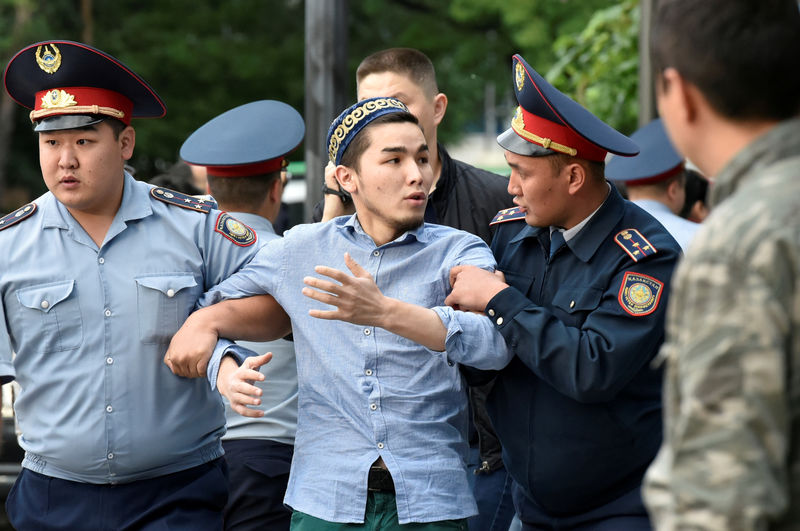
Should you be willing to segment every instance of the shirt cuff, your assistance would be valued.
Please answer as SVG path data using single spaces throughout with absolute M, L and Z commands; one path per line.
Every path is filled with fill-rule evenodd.
M 246 358 L 257 355 L 254 351 L 250 350 L 227 339 L 221 338 L 218 341 L 207 367 L 207 376 L 212 390 L 216 390 L 216 386 L 218 377 L 218 373 L 222 358 L 226 356 L 232 356 L 239 366 Z
M 501 331 L 505 325 L 511 323 L 516 315 L 532 303 L 527 297 L 514 287 L 508 287 L 496 294 L 488 303 L 484 311 L 496 328 Z
M 451 357 L 451 351 L 457 350 L 459 343 L 457 339 L 463 330 L 460 323 L 455 315 L 455 310 L 451 307 L 445 306 L 431 308 L 438 315 L 443 324 L 447 329 L 445 341 L 445 350 L 441 354 L 449 366 L 453 366 L 455 362 Z

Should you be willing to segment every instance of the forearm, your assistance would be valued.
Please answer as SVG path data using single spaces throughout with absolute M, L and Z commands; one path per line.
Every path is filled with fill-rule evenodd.
M 386 304 L 380 320 L 378 326 L 422 345 L 429 349 L 440 352 L 445 350 L 445 342 L 447 335 L 447 329 L 434 310 L 401 301 L 396 299 L 386 298 Z
M 200 309 L 193 313 L 187 321 L 188 326 L 197 327 L 215 332 L 217 336 L 236 340 L 267 341 L 278 339 L 291 332 L 291 324 L 288 315 L 271 295 L 260 295 L 238 299 L 225 300 L 208 307 Z

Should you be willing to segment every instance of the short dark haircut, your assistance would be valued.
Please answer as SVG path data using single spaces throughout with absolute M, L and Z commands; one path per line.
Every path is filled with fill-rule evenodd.
M 560 172 L 562 168 L 569 164 L 576 163 L 582 166 L 590 179 L 598 181 L 605 181 L 605 163 L 602 161 L 593 161 L 586 159 L 579 158 L 565 154 L 557 153 L 545 156 L 553 169 L 556 173 Z
M 730 119 L 737 120 L 759 119 L 782 120 L 794 116 L 800 109 L 800 11 L 796 0 L 660 0 L 655 17 L 651 46 L 654 71 L 657 77 L 657 83 L 664 83 L 662 72 L 672 66 L 687 80 L 698 87 L 715 111 Z
M 275 180 L 280 179 L 280 170 L 269 173 L 243 177 L 218 177 L 208 174 L 207 181 L 211 194 L 223 209 L 231 210 L 232 209 L 254 211 L 262 205 L 270 190 Z
M 380 116 L 360 130 L 350 142 L 340 160 L 340 164 L 346 166 L 353 168 L 357 171 L 360 171 L 360 159 L 363 154 L 370 145 L 370 137 L 366 133 L 376 125 L 396 123 L 411 123 L 419 125 L 417 118 L 409 112 L 395 112 Z
M 699 173 L 690 169 L 685 170 L 686 179 L 685 186 L 686 194 L 684 204 L 679 214 L 681 217 L 688 218 L 693 206 L 697 201 L 701 201 L 703 204 L 707 204 L 708 180 Z
M 364 58 L 358 67 L 356 74 L 356 79 L 359 84 L 367 75 L 389 72 L 403 75 L 409 78 L 415 85 L 419 86 L 429 98 L 433 98 L 438 92 L 435 70 L 431 60 L 421 51 L 411 48 L 391 48 L 376 52 Z

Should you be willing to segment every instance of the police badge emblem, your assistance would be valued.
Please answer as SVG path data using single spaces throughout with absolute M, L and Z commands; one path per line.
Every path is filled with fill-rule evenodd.
M 35 59 L 41 70 L 49 74 L 55 73 L 61 65 L 61 55 L 59 49 L 53 43 L 44 46 L 44 50 L 42 53 L 42 46 L 38 45 L 35 55 Z M 52 51 L 48 48 L 52 47 Z
M 663 283 L 653 277 L 629 271 L 625 273 L 619 293 L 618 300 L 623 309 L 632 316 L 641 316 L 648 315 L 654 312 L 658 305 L 662 291 Z
M 245 247 L 254 244 L 257 238 L 255 233 L 251 228 L 235 219 L 227 213 L 223 212 L 217 217 L 215 231 L 219 233 L 237 245 Z
M 519 62 L 517 62 L 515 68 L 515 80 L 517 91 L 521 91 L 523 89 L 525 78 L 525 70 L 523 65 Z

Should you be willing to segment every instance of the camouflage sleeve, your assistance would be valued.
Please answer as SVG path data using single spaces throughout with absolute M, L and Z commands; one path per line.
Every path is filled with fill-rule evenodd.
M 696 252 L 695 243 L 676 274 L 673 295 L 668 313 L 667 338 L 660 355 L 667 360 L 664 403 L 665 424 L 664 443 L 645 480 L 644 496 L 657 530 L 687 529 L 730 530 L 765 529 L 768 521 L 783 513 L 788 503 L 786 468 L 790 422 L 786 398 L 787 339 L 791 333 L 791 287 L 794 283 L 790 262 L 780 255 L 780 247 L 767 241 L 746 253 L 711 245 Z

